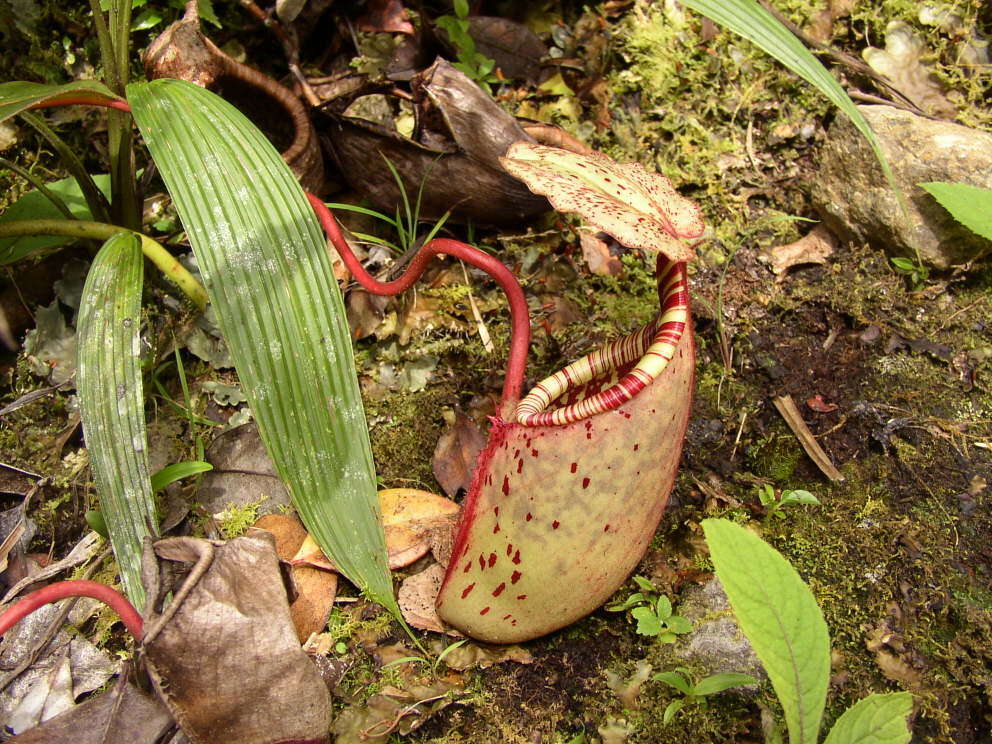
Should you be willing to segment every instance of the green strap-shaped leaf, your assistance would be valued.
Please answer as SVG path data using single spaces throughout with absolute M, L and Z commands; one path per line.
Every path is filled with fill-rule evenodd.
M 702 524 L 717 576 L 721 582 L 741 628 L 767 672 L 785 713 L 791 744 L 816 744 L 826 698 L 830 667 L 830 643 L 825 621 L 812 593 L 789 562 L 759 537 L 735 523 L 721 519 L 706 519 Z
M 68 102 L 80 102 L 82 99 L 100 101 L 121 100 L 106 85 L 94 80 L 85 80 L 59 85 L 44 84 L 20 81 L 11 82 L 0 84 L 0 121 L 26 110 L 35 104 L 46 103 L 52 105 Z
M 129 85 L 128 96 L 136 122 L 172 196 L 195 253 L 244 390 L 259 425 L 261 436 L 310 533 L 349 579 L 398 615 L 388 569 L 369 441 L 343 305 L 321 231 L 309 203 L 281 157 L 253 124 L 220 97 L 188 83 L 165 79 Z
M 992 241 L 992 190 L 961 183 L 929 182 L 917 184 L 928 192 L 937 202 L 949 212 L 954 219 L 978 235 Z
M 143 537 L 157 533 L 156 519 L 148 466 L 140 353 L 140 315 L 144 260 L 138 238 L 131 233 L 120 233 L 107 240 L 94 261 L 84 285 L 77 330 L 77 384 L 85 438 L 101 507 L 128 598 L 139 608 L 144 604 L 144 590 L 140 580 L 140 562 Z
M 907 720 L 913 706 L 912 694 L 905 692 L 886 694 L 873 694 L 859 701 L 842 714 L 837 720 L 826 738 L 823 744 L 905 744 L 910 741 L 911 735 Z
M 770 12 L 753 0 L 684 0 L 685 5 L 717 22 L 750 41 L 817 88 L 844 113 L 849 117 L 871 146 L 889 183 L 895 188 L 895 183 L 885 155 L 877 138 L 867 121 L 841 86 L 800 40 L 779 22 Z

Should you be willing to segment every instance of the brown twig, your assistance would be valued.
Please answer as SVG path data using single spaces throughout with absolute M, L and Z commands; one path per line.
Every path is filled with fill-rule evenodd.
M 286 57 L 289 70 L 296 80 L 309 104 L 314 107 L 319 106 L 321 102 L 311 87 L 299 66 L 299 44 L 295 32 L 292 27 L 288 28 L 263 10 L 252 0 L 239 0 L 240 5 L 251 15 L 273 33 L 282 46 Z

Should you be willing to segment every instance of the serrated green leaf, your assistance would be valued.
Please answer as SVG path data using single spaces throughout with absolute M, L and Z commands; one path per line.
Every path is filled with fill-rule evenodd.
M 673 615 L 667 618 L 666 623 L 668 630 L 673 633 L 680 634 L 688 633 L 692 631 L 692 624 L 690 620 L 681 616 Z
M 660 595 L 656 604 L 656 613 L 659 619 L 663 621 L 668 619 L 672 614 L 673 608 L 670 599 L 664 595 Z
M 672 687 L 686 695 L 692 694 L 693 690 L 685 676 L 677 672 L 664 672 L 656 674 L 651 677 L 652 680 L 661 682 Z
M 321 229 L 300 187 L 279 154 L 252 123 L 222 98 L 186 82 L 163 79 L 127 87 L 134 118 L 171 194 L 194 251 L 224 335 L 265 444 L 311 536 L 351 581 L 399 617 L 388 567 L 367 427 L 359 391 L 347 322 Z
M 151 477 L 151 487 L 154 494 L 177 481 L 194 475 L 212 470 L 213 466 L 209 462 L 199 461 L 188 461 L 184 462 L 171 464 L 154 473 Z
M 59 85 L 44 84 L 21 81 L 17 81 L 0 84 L 0 122 L 37 104 L 43 103 L 54 105 L 65 102 L 75 101 L 80 98 L 95 99 L 99 101 L 122 100 L 106 86 L 97 80 L 83 80 Z
M 683 0 L 686 6 L 706 16 L 752 42 L 819 90 L 850 119 L 871 146 L 891 187 L 897 188 L 888 163 L 877 137 L 864 117 L 838 82 L 794 34 L 786 28 L 769 12 L 754 0 Z
M 930 182 L 917 184 L 928 192 L 957 221 L 973 232 L 987 240 L 992 240 L 992 190 L 961 183 Z
M 140 315 L 144 261 L 138 237 L 129 233 L 120 233 L 107 240 L 95 258 L 84 285 L 77 328 L 77 386 L 84 435 L 103 515 L 120 570 L 126 594 L 133 604 L 140 607 L 144 602 L 144 589 L 139 578 L 143 538 L 156 534 L 157 522 L 149 475 L 141 368 Z
M 911 732 L 907 720 L 913 706 L 913 697 L 908 691 L 888 694 L 873 694 L 857 702 L 840 716 L 825 739 L 824 744 L 907 744 L 911 738 Z
M 636 630 L 638 634 L 649 636 L 657 636 L 662 630 L 662 624 L 651 607 L 635 607 L 631 612 L 631 616 L 637 620 Z
M 693 691 L 694 695 L 705 696 L 715 694 L 734 687 L 751 685 L 755 685 L 759 683 L 753 676 L 740 673 L 720 673 L 709 676 L 701 680 L 694 686 Z
M 657 589 L 651 581 L 642 576 L 634 576 L 633 579 L 640 589 L 645 592 L 656 592 Z
M 741 628 L 767 672 L 784 711 L 791 744 L 816 744 L 826 698 L 830 667 L 830 641 L 825 621 L 812 593 L 789 562 L 758 536 L 736 524 L 724 519 L 706 519 L 702 524 L 717 576 L 721 582 Z
M 8 265 L 36 252 L 73 242 L 76 238 L 61 236 L 25 236 L 0 239 L 0 265 Z M 0 223 L 28 219 L 60 219 L 64 216 L 45 196 L 34 189 L 26 193 L 6 210 L 0 217 Z M 47 184 L 49 190 L 60 196 L 74 217 L 81 220 L 93 219 L 89 208 L 76 179 L 70 177 Z M 94 181 L 103 194 L 109 197 L 110 191 L 110 176 L 105 174 L 93 176 Z

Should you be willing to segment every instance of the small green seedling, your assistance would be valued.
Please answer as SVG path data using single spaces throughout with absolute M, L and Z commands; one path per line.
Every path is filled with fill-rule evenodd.
M 641 591 L 631 594 L 625 601 L 611 604 L 606 607 L 607 611 L 618 612 L 628 611 L 637 622 L 637 632 L 642 635 L 654 637 L 665 643 L 675 643 L 678 635 L 689 633 L 692 629 L 691 622 L 686 618 L 673 614 L 673 607 L 668 597 L 660 594 L 657 588 L 645 577 L 635 576 L 634 579 Z
M 800 489 L 788 490 L 783 490 L 780 496 L 776 496 L 774 488 L 769 484 L 764 484 L 758 488 L 759 500 L 766 510 L 766 518 L 774 516 L 781 519 L 786 518 L 781 510 L 788 506 L 796 504 L 805 504 L 820 505 L 819 500 L 808 491 Z
M 426 665 L 430 667 L 431 676 L 437 677 L 439 667 L 443 660 L 453 651 L 467 643 L 469 639 L 463 639 L 458 641 L 453 642 L 443 649 L 433 661 L 421 656 L 408 656 L 397 659 L 384 665 L 384 669 L 400 665 L 406 663 L 417 663 Z
M 682 693 L 683 697 L 672 701 L 666 708 L 663 715 L 663 723 L 669 723 L 684 706 L 691 704 L 698 705 L 704 709 L 708 707 L 707 697 L 731 688 L 759 684 L 757 680 L 750 675 L 739 673 L 722 673 L 708 676 L 692 684 L 691 672 L 683 667 L 676 667 L 674 671 L 661 673 L 651 676 L 652 680 L 662 682 Z
M 448 39 L 455 50 L 457 59 L 453 66 L 464 73 L 486 91 L 491 93 L 490 84 L 500 82 L 500 78 L 495 73 L 495 61 L 477 51 L 475 42 L 470 33 L 469 6 L 467 0 L 454 0 L 455 15 L 444 15 L 437 18 L 435 24 L 447 34 Z

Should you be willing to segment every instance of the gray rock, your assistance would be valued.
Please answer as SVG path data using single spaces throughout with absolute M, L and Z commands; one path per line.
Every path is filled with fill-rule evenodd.
M 764 679 L 766 675 L 750 644 L 739 629 L 719 579 L 714 578 L 705 584 L 688 589 L 677 613 L 693 621 L 693 631 L 673 647 L 672 652 L 686 662 L 703 667 L 707 674 L 730 673 L 750 674 L 758 679 Z
M 828 140 L 821 151 L 821 167 L 812 185 L 812 202 L 829 228 L 842 238 L 870 243 L 893 254 L 914 257 L 912 242 L 916 240 L 922 259 L 939 269 L 964 263 L 992 252 L 992 242 L 983 239 L 956 223 L 944 209 L 916 184 L 923 182 L 942 181 L 992 188 L 992 134 L 942 120 L 930 120 L 889 106 L 858 106 L 878 136 L 897 182 L 909 201 L 910 223 L 906 222 L 870 146 L 847 118 L 841 115 L 830 128 Z

